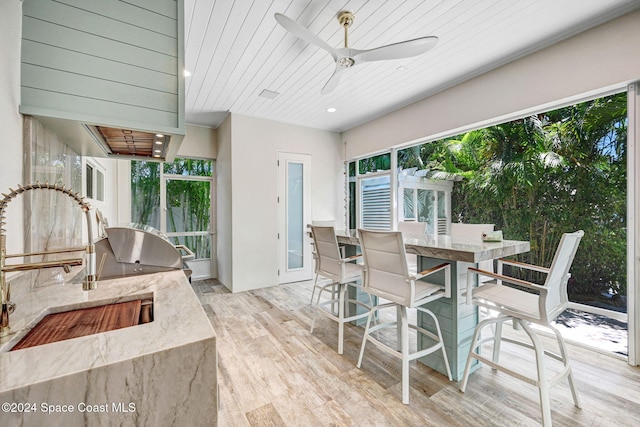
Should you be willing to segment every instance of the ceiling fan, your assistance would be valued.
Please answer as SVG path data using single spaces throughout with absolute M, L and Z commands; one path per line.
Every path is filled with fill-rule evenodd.
M 279 24 L 292 34 L 327 51 L 333 58 L 336 64 L 335 71 L 321 90 L 321 94 L 325 95 L 333 91 L 338 85 L 343 71 L 356 65 L 365 62 L 406 58 L 415 56 L 425 53 L 436 45 L 439 37 L 431 36 L 423 37 L 387 45 L 367 50 L 359 50 L 348 47 L 348 28 L 352 25 L 355 15 L 347 11 L 343 11 L 338 14 L 338 21 L 344 29 L 344 48 L 333 48 L 305 27 L 282 14 L 276 13 L 275 18 Z

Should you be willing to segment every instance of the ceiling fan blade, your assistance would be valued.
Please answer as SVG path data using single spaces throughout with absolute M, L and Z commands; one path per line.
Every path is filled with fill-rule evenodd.
M 316 35 L 314 34 L 305 27 L 294 21 L 282 14 L 276 13 L 274 16 L 278 23 L 288 31 L 301 39 L 317 46 L 328 52 L 336 61 L 337 55 L 334 49 Z
M 325 95 L 330 93 L 334 91 L 339 83 L 342 72 L 347 68 L 341 66 L 337 64 L 334 72 L 330 78 L 323 87 L 321 91 L 321 95 Z
M 387 60 L 405 58 L 416 56 L 425 53 L 436 45 L 438 41 L 438 37 L 432 36 L 428 36 L 387 45 L 372 49 L 359 51 L 353 58 L 359 61 L 368 61 Z

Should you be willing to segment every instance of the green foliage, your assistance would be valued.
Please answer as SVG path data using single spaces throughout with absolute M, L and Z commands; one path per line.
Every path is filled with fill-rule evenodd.
M 174 244 L 183 244 L 195 252 L 197 258 L 210 258 L 211 242 L 207 232 L 210 228 L 211 194 L 210 181 L 206 180 L 178 179 L 166 179 L 166 232 L 171 233 L 184 233 L 184 235 L 172 237 Z M 132 221 L 161 229 L 159 213 L 160 203 L 160 163 L 140 161 L 132 161 L 131 169 L 132 195 Z M 164 174 L 169 175 L 200 177 L 212 176 L 213 170 L 213 163 L 209 160 L 187 159 L 177 159 L 173 162 L 162 164 Z M 200 235 L 193 232 L 206 232 Z
M 383 154 L 359 160 L 358 165 L 359 174 L 364 174 L 368 172 L 372 172 L 388 170 L 390 169 L 390 153 Z
M 159 206 L 160 208 L 160 163 L 140 161 L 131 161 L 131 214 L 132 222 L 148 225 L 160 230 Z
M 164 163 L 164 173 L 167 174 L 189 176 L 212 176 L 213 170 L 213 163 L 209 160 L 177 158 L 171 163 Z
M 531 251 L 519 257 L 523 261 L 549 266 L 562 233 L 581 229 L 586 231 L 572 267 L 572 278 L 569 288 L 571 300 L 594 300 L 601 292 L 611 289 L 620 294 L 626 294 L 626 141 L 627 135 L 626 92 L 517 120 L 404 150 L 398 161 L 404 167 L 421 163 L 431 170 L 431 177 L 461 176 L 465 179 L 454 186 L 452 220 L 473 223 L 493 223 L 510 239 L 531 241 Z M 420 152 L 420 162 L 414 159 L 406 165 L 400 162 L 412 158 L 404 151 Z

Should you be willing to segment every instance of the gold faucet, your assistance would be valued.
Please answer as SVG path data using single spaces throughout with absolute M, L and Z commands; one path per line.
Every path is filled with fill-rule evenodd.
M 0 202 L 0 300 L 1 304 L 0 327 L 0 337 L 9 334 L 10 327 L 9 322 L 9 316 L 15 309 L 15 304 L 10 301 L 10 283 L 6 282 L 5 274 L 9 272 L 23 271 L 57 267 L 62 267 L 68 274 L 72 266 L 82 265 L 83 259 L 79 258 L 18 264 L 6 264 L 6 258 L 23 257 L 61 253 L 84 251 L 86 262 L 86 275 L 82 285 L 83 290 L 91 290 L 97 287 L 95 252 L 92 233 L 91 221 L 89 213 L 91 206 L 78 194 L 64 186 L 36 183 L 34 184 L 19 185 L 17 190 L 10 189 L 9 195 L 2 193 L 3 198 Z M 60 249 L 48 251 L 6 255 L 6 231 L 1 227 L 5 225 L 5 210 L 9 202 L 18 195 L 28 191 L 38 189 L 58 191 L 69 196 L 79 204 L 86 217 L 88 233 L 88 245 L 81 247 Z

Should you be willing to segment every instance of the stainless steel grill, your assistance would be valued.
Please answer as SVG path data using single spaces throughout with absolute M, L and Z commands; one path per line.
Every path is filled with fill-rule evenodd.
M 152 227 L 139 224 L 130 224 L 126 226 L 104 227 L 104 236 L 95 243 L 96 257 L 98 264 L 98 271 L 99 279 L 105 279 L 154 273 L 182 269 L 189 279 L 192 273 L 186 262 L 194 258 L 193 252 L 183 245 L 173 245 L 163 233 Z M 181 251 L 185 252 L 184 256 Z

